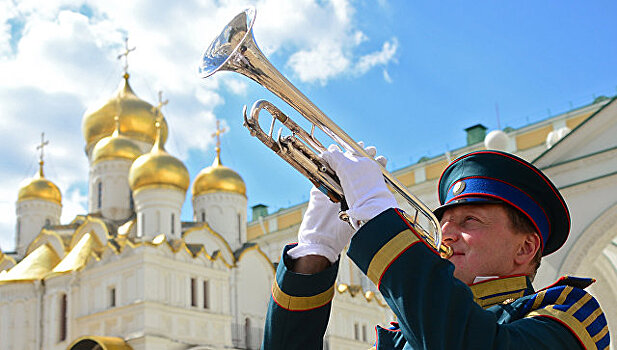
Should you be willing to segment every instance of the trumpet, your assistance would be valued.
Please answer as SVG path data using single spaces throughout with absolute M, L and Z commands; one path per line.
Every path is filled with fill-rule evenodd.
M 255 101 L 248 118 L 246 105 L 243 111 L 245 127 L 257 138 L 306 177 L 334 202 L 342 203 L 345 211 L 344 194 L 336 173 L 317 155 L 326 149 L 315 136 L 315 128 L 319 129 L 345 150 L 352 152 L 371 159 L 362 146 L 357 143 L 329 118 L 277 70 L 272 65 L 258 47 L 253 36 L 253 27 L 256 13 L 255 9 L 251 7 L 235 16 L 223 29 L 203 54 L 199 69 L 200 77 L 205 78 L 219 71 L 230 71 L 242 74 L 266 88 L 291 106 L 312 124 L 310 132 L 306 131 L 271 103 L 264 100 Z M 387 184 L 394 190 L 397 200 L 406 212 L 413 228 L 443 257 L 451 256 L 452 250 L 441 243 L 441 228 L 439 222 L 431 210 L 423 203 L 409 192 L 403 184 L 377 162 Z M 272 117 L 269 133 L 264 132 L 259 123 L 259 113 L 265 109 Z M 280 128 L 276 139 L 272 136 L 277 120 L 291 131 L 291 135 L 283 136 Z

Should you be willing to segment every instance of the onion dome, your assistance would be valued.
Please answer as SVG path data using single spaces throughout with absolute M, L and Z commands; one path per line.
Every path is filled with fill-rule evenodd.
M 154 143 L 157 132 L 153 124 L 157 119 L 157 113 L 151 104 L 137 97 L 130 86 L 128 80 L 129 74 L 125 72 L 124 80 L 120 85 L 115 95 L 109 100 L 97 109 L 87 111 L 84 115 L 82 122 L 82 130 L 86 143 L 86 149 L 88 149 L 101 139 L 112 134 L 114 130 L 114 117 L 119 115 L 120 121 L 120 128 L 119 132 L 129 138 L 149 143 Z M 162 140 L 164 144 L 167 137 L 167 123 L 163 118 L 162 127 Z
M 119 133 L 120 127 L 119 117 L 117 115 L 115 118 L 116 127 L 112 135 L 104 138 L 97 142 L 92 152 L 92 163 L 94 164 L 102 160 L 111 159 L 126 159 L 132 161 L 139 157 L 142 153 L 139 147 L 129 138 Z
M 228 192 L 235 193 L 246 196 L 246 186 L 240 175 L 233 170 L 221 164 L 220 157 L 220 149 L 217 148 L 217 155 L 212 165 L 201 170 L 194 181 L 192 191 L 193 197 L 208 193 L 219 192 Z
M 129 171 L 129 185 L 134 192 L 147 186 L 170 187 L 176 188 L 186 192 L 190 184 L 190 179 L 188 171 L 182 162 L 165 151 L 161 141 L 162 128 L 158 120 L 156 124 L 157 135 L 152 149 L 149 153 L 139 156 L 133 163 Z
M 42 159 L 39 163 L 39 172 L 31 179 L 27 181 L 24 185 L 20 187 L 18 194 L 18 202 L 25 200 L 36 199 L 51 201 L 61 205 L 62 196 L 58 187 L 52 182 L 44 177 L 43 168 L 44 161 L 43 163 Z

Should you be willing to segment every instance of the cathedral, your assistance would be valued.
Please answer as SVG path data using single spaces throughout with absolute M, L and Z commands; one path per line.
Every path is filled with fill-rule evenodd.
M 68 223 L 61 223 L 62 195 L 52 179 L 45 178 L 43 150 L 48 141 L 41 140 L 39 169 L 35 176 L 19 188 L 16 206 L 16 252 L 0 252 L 0 337 L 3 349 L 257 349 L 261 342 L 264 320 L 280 249 L 291 237 L 276 243 L 277 254 L 268 257 L 260 245 L 247 239 L 247 209 L 246 186 L 240 174 L 222 164 L 218 140 L 213 164 L 203 169 L 192 181 L 183 162 L 167 152 L 164 147 L 169 126 L 161 112 L 162 100 L 156 107 L 136 96 L 129 83 L 129 75 L 126 71 L 116 93 L 103 105 L 87 111 L 83 117 L 82 127 L 89 167 L 88 182 L 88 212 L 78 216 Z M 355 323 L 356 338 L 341 329 L 332 333 L 331 348 L 371 344 L 373 333 L 367 325 L 386 322 L 389 316 L 375 289 L 363 291 L 354 285 L 341 283 L 338 288 L 341 296 L 333 317 L 343 318 L 353 310 L 364 323 Z M 193 222 L 181 222 L 181 209 L 189 187 L 191 191 Z
M 252 220 L 247 222 L 246 184 L 238 173 L 222 164 L 219 141 L 212 165 L 201 170 L 192 181 L 183 162 L 164 149 L 169 126 L 161 111 L 161 97 L 156 106 L 139 98 L 131 88 L 126 68 L 118 89 L 106 103 L 86 111 L 81 122 L 88 164 L 88 212 L 73 218 L 71 222 L 61 222 L 62 192 L 45 174 L 43 151 L 47 141 L 41 139 L 39 170 L 17 190 L 15 236 L 16 252 L 0 252 L 0 336 L 2 349 L 179 349 L 258 349 L 262 339 L 264 319 L 282 246 L 295 239 L 307 202 L 269 214 L 266 205 L 253 206 Z M 598 280 L 590 291 L 599 299 L 610 325 L 617 324 L 617 293 L 617 138 L 617 99 L 601 98 L 587 105 L 518 129 L 497 130 L 487 134 L 484 126 L 478 124 L 467 129 L 468 145 L 444 154 L 423 160 L 393 172 L 395 176 L 429 207 L 437 206 L 436 183 L 442 170 L 456 156 L 478 149 L 498 149 L 512 152 L 536 164 L 556 183 L 571 209 L 573 225 L 569 240 L 561 251 L 544 259 L 534 285 L 538 290 L 565 274 L 594 277 Z M 387 325 L 394 318 L 373 284 L 343 255 L 329 324 L 324 341 L 324 349 L 369 349 L 375 340 L 375 324 Z M 191 222 L 181 221 L 181 209 L 190 187 L 192 214 Z

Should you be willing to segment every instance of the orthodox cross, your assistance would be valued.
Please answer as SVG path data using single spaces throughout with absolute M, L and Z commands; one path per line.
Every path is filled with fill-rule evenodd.
M 44 159 L 43 161 L 44 153 L 44 147 L 49 144 L 49 140 L 45 140 L 44 136 L 44 132 L 42 132 L 41 135 L 41 143 L 37 146 L 37 150 L 40 150 L 39 167 L 39 175 L 41 178 L 44 177 L 43 169 Z
M 221 146 L 220 139 L 220 135 L 226 132 L 228 130 L 225 128 L 221 129 L 220 126 L 220 120 L 216 120 L 216 130 L 213 134 L 212 132 L 212 137 L 216 137 L 216 147 L 215 149 L 217 153 L 217 156 L 220 156 L 220 144 Z
M 128 57 L 129 53 L 135 50 L 136 48 L 137 47 L 129 48 L 128 41 L 128 37 L 125 37 L 125 51 L 118 55 L 117 58 L 120 59 L 123 57 L 124 57 L 124 74 L 127 75 L 128 73 Z
M 35 148 L 38 150 L 40 150 L 40 156 L 39 158 L 41 164 L 43 162 L 44 152 L 44 147 L 49 144 L 49 140 L 45 140 L 44 136 L 44 132 L 42 132 L 41 135 L 41 143 Z
M 153 111 L 156 115 L 158 120 L 160 117 L 162 120 L 162 115 L 161 110 L 164 105 L 168 104 L 169 100 L 163 100 L 162 96 L 163 92 L 162 91 L 158 91 L 158 102 L 157 106 L 153 108 Z

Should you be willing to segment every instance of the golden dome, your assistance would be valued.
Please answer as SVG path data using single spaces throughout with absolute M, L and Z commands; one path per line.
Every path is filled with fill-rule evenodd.
M 192 191 L 193 197 L 208 193 L 219 192 L 228 192 L 240 194 L 246 197 L 246 186 L 240 175 L 233 170 L 221 164 L 220 156 L 218 153 L 212 165 L 201 170 L 194 181 Z
M 120 133 L 129 138 L 150 143 L 153 143 L 156 137 L 156 131 L 154 123 L 158 117 L 151 104 L 137 97 L 131 88 L 128 81 L 129 75 L 125 73 L 124 80 L 120 85 L 115 95 L 98 109 L 87 111 L 84 115 L 82 122 L 82 129 L 86 144 L 87 149 L 103 138 L 112 134 L 114 130 L 114 116 L 120 116 Z M 167 137 L 167 123 L 163 118 L 162 127 L 162 138 L 164 143 Z
M 98 141 L 92 151 L 92 163 L 94 164 L 102 160 L 109 159 L 126 159 L 132 161 L 139 157 L 142 153 L 139 147 L 127 137 L 119 133 L 119 119 L 116 115 L 116 128 L 113 134 Z
M 152 149 L 149 153 L 142 155 L 135 160 L 132 165 L 129 172 L 129 183 L 131 188 L 134 192 L 147 186 L 171 186 L 182 190 L 186 192 L 190 184 L 190 179 L 188 171 L 182 162 L 165 151 L 160 140 L 160 131 L 159 131 Z M 159 122 L 157 120 L 157 126 L 156 128 L 160 130 Z
M 43 160 L 38 163 L 40 164 L 39 172 L 30 180 L 22 186 L 20 188 L 18 194 L 18 202 L 25 200 L 34 199 L 46 200 L 54 202 L 61 205 L 62 196 L 58 187 L 52 182 L 44 178 L 43 169 Z

